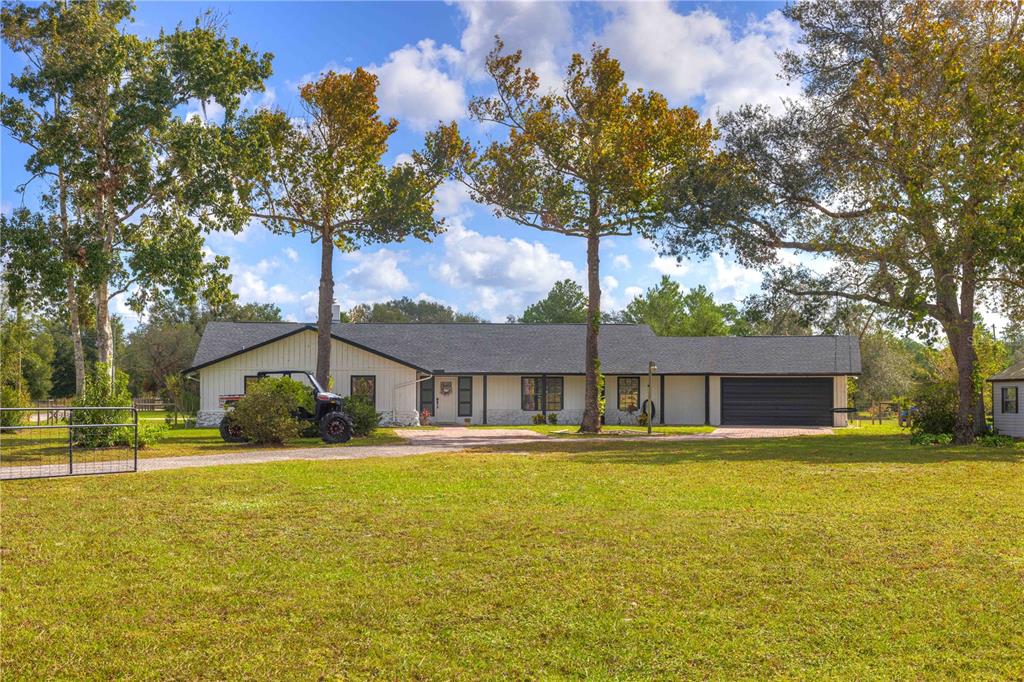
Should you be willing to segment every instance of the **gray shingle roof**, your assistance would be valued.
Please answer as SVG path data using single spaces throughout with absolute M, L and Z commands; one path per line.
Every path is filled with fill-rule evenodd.
M 333 325 L 334 337 L 426 372 L 514 374 L 531 373 L 584 374 L 585 324 L 413 324 L 337 323 Z M 800 337 L 658 337 L 645 325 L 602 325 L 599 341 L 602 371 L 609 374 L 646 374 L 649 361 L 655 360 L 660 374 L 852 374 L 860 372 L 860 354 L 856 338 L 841 336 Z M 246 323 L 214 322 L 208 323 L 191 368 L 195 369 L 305 329 L 315 329 L 315 325 L 300 323 Z
M 1020 362 L 1015 364 L 1003 371 L 989 378 L 988 381 L 1007 381 L 1024 380 L 1024 359 Z

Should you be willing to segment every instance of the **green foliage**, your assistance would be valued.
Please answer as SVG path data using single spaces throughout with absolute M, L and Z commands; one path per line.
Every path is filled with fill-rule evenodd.
M 243 433 L 248 440 L 257 444 L 281 444 L 299 437 L 304 424 L 294 416 L 301 408 L 312 412 L 312 395 L 306 386 L 287 377 L 274 378 L 268 377 L 251 384 L 248 393 L 240 399 L 229 415 L 241 428 Z
M 874 333 L 867 334 L 860 338 L 860 344 L 862 364 L 862 374 L 856 378 L 856 384 L 853 394 L 853 404 L 861 408 L 866 408 L 879 402 L 891 400 L 899 396 L 909 395 L 914 388 L 914 376 L 917 366 L 913 353 L 898 339 L 891 332 L 880 330 Z
M 645 293 L 633 299 L 621 314 L 620 319 L 625 322 L 649 325 L 656 334 L 662 336 L 718 336 L 734 334 L 744 329 L 737 308 L 731 304 L 717 304 L 712 294 L 701 284 L 684 294 L 679 284 L 667 276 L 663 276 L 657 286 L 647 289 Z
M 558 425 L 558 415 L 556 412 L 552 412 L 547 415 L 547 424 L 552 425 Z
M 15 386 L 4 384 L 0 384 L 0 407 L 6 407 L 11 408 L 27 406 L 29 401 L 27 395 L 23 391 L 19 391 Z M 0 426 L 17 426 L 24 422 L 27 415 L 23 412 L 0 412 Z
M 955 384 L 951 382 L 923 383 L 918 387 L 914 396 L 913 403 L 917 409 L 913 416 L 911 429 L 915 433 L 944 434 L 952 434 L 956 423 L 957 397 Z
M 1016 442 L 1013 437 L 1006 435 L 989 433 L 978 437 L 976 442 L 980 445 L 987 447 L 1014 447 Z
M 581 323 L 587 320 L 587 295 L 578 283 L 570 279 L 565 279 L 555 283 L 546 297 L 527 307 L 518 321 L 525 323 Z
M 547 422 L 545 415 L 542 413 L 537 413 L 532 416 L 531 420 L 533 424 L 538 425 L 546 424 Z
M 935 433 L 920 431 L 915 431 L 910 438 L 913 445 L 950 445 L 953 439 L 951 433 Z
M 12 315 L 0 320 L 0 383 L 15 388 L 17 392 L 26 394 L 27 399 L 40 400 L 49 396 L 51 387 L 52 363 L 54 355 L 53 341 L 41 319 L 26 317 L 19 308 Z
M 124 372 L 117 369 L 111 382 L 110 367 L 104 363 L 96 363 L 91 372 L 87 373 L 82 393 L 75 398 L 73 405 L 77 407 L 122 407 L 127 409 L 119 410 L 102 409 L 90 410 L 77 410 L 72 413 L 72 420 L 79 424 L 126 424 L 132 422 L 132 398 L 128 389 L 128 375 Z M 132 429 L 123 427 L 75 428 L 73 434 L 76 445 L 91 448 L 99 447 L 128 446 L 132 444 L 133 434 Z
M 382 416 L 367 399 L 362 396 L 350 396 L 345 397 L 342 404 L 343 410 L 352 422 L 353 436 L 358 437 L 370 436 L 379 426 Z
M 362 304 L 355 306 L 348 314 L 348 321 L 354 322 L 395 323 L 476 323 L 482 321 L 476 315 L 458 312 L 451 307 L 437 302 L 426 300 L 415 301 L 407 297 L 370 305 Z

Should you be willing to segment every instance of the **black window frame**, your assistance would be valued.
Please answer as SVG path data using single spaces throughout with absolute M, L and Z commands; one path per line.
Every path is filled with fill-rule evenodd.
M 473 387 L 473 376 L 459 376 L 456 383 L 457 417 L 472 417 Z M 465 390 L 467 393 L 467 399 L 463 401 L 463 394 Z
M 634 412 L 641 410 L 641 383 L 639 375 L 634 376 L 621 376 L 617 377 L 617 410 L 621 412 L 630 412 L 629 409 L 623 406 L 623 381 L 636 381 L 636 402 L 632 410 Z
M 1019 413 L 1019 388 L 1016 386 L 1002 386 L 1000 392 L 1001 414 L 1015 414 Z M 1012 400 L 1008 397 L 1012 389 L 1013 395 Z M 1012 409 L 1007 408 L 1012 404 Z
M 243 380 L 243 395 L 247 395 L 250 381 L 251 379 L 253 384 L 261 378 L 257 375 L 244 375 Z
M 558 412 L 564 409 L 564 377 L 560 376 L 538 375 L 523 375 L 521 379 L 521 410 L 528 412 Z M 549 382 L 560 386 L 557 395 L 559 401 L 555 404 L 551 404 L 548 389 Z M 536 389 L 531 397 L 532 401 L 528 404 L 525 388 L 528 381 L 536 382 Z
M 430 377 L 420 382 L 419 391 L 419 402 L 421 415 L 426 410 L 431 417 L 435 417 L 435 403 L 436 399 L 435 386 L 435 377 Z M 429 397 L 426 401 L 424 397 L 429 387 Z
M 370 404 L 376 409 L 376 375 L 350 375 L 350 386 L 349 395 L 353 396 L 357 395 L 354 389 L 357 380 L 363 380 L 367 379 L 371 380 L 373 389 L 372 392 Z

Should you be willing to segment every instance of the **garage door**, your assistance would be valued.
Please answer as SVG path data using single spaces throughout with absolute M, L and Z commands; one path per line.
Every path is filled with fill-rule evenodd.
M 833 425 L 833 378 L 728 378 L 722 377 L 721 382 L 721 416 L 723 425 L 746 425 L 829 426 Z

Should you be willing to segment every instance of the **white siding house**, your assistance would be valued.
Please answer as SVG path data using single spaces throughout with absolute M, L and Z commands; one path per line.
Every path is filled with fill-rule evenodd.
M 990 378 L 992 387 L 993 425 L 998 433 L 1018 438 L 1024 438 L 1024 409 L 1021 402 L 1024 397 L 1024 360 L 1006 370 Z
M 357 382 L 364 392 L 369 388 L 386 424 L 417 424 L 424 414 L 432 424 L 527 424 L 539 416 L 565 424 L 579 423 L 584 409 L 585 379 L 582 369 L 584 325 L 438 324 L 334 324 L 329 389 L 345 397 Z M 860 371 L 859 350 L 851 337 L 735 337 L 657 338 L 645 325 L 609 325 L 601 329 L 601 356 L 605 374 L 605 424 L 636 424 L 641 411 L 652 412 L 655 425 L 737 425 L 765 424 L 846 426 L 846 376 Z M 215 426 L 223 416 L 225 400 L 244 394 L 247 381 L 262 371 L 315 371 L 317 334 L 313 325 L 298 323 L 212 323 L 208 325 L 190 372 L 199 379 L 201 402 L 198 423 Z

